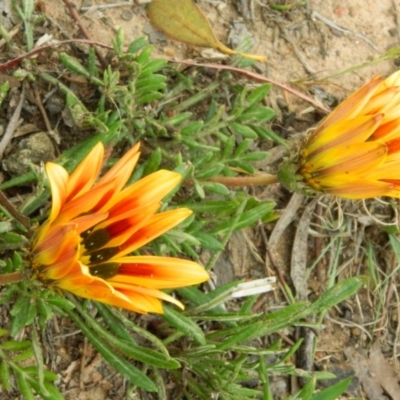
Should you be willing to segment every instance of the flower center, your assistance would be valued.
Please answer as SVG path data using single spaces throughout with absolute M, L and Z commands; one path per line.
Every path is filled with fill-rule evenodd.
M 118 253 L 119 249 L 118 247 L 103 247 L 110 241 L 110 235 L 106 229 L 99 229 L 92 232 L 91 231 L 87 231 L 82 234 L 82 255 L 80 256 L 89 259 L 85 263 L 88 267 L 91 275 L 97 276 L 103 279 L 107 279 L 111 278 L 117 274 L 120 266 L 120 263 L 111 262 L 107 262 Z

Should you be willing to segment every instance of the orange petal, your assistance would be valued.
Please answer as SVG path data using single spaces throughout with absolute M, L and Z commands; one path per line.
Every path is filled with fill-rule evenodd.
M 360 88 L 346 99 L 333 111 L 329 114 L 317 129 L 311 136 L 311 141 L 318 136 L 329 126 L 341 121 L 354 118 L 359 115 L 361 111 L 383 82 L 381 76 L 375 76 L 372 80 Z
M 325 151 L 340 146 L 349 145 L 357 143 L 363 143 L 372 135 L 379 125 L 383 117 L 382 115 L 376 115 L 372 116 L 363 116 L 352 119 L 339 122 L 329 127 L 312 141 L 307 141 L 304 153 L 304 158 L 313 157 L 320 154 Z
M 55 282 L 54 284 L 58 287 L 62 289 L 66 290 L 77 295 L 81 297 L 92 299 L 102 298 L 111 296 L 115 294 L 114 288 L 104 280 L 100 278 L 90 275 L 87 266 L 80 264 L 80 269 L 76 271 L 76 273 L 68 275 L 61 280 Z
M 391 140 L 392 138 L 396 138 L 400 136 L 400 118 L 394 120 L 392 120 L 386 123 L 383 123 L 383 121 L 373 134 L 370 139 L 373 140 L 378 140 L 380 139 L 384 141 Z
M 183 259 L 168 257 L 146 256 L 126 256 L 112 261 L 121 264 L 117 275 L 109 279 L 109 282 L 121 282 L 139 285 L 145 287 L 157 289 L 169 289 L 183 287 L 201 283 L 209 279 L 209 275 L 205 269 L 195 262 Z
M 115 295 L 95 300 L 109 305 L 129 310 L 137 313 L 144 314 L 151 312 L 160 314 L 163 313 L 162 304 L 160 300 L 152 296 L 144 295 L 136 292 L 128 291 L 115 291 Z
M 110 239 L 105 247 L 116 247 L 121 245 L 132 235 L 146 224 L 149 219 L 153 216 L 160 207 L 159 202 L 141 207 L 136 207 L 129 211 L 113 218 L 109 218 L 97 226 L 93 231 L 93 233 L 99 230 L 105 229 L 110 237 Z M 90 240 L 89 236 L 88 240 Z
M 381 196 L 387 196 L 400 197 L 400 191 L 397 196 L 392 196 L 391 192 L 395 187 L 395 185 L 388 183 L 375 181 L 365 180 L 360 180 L 358 181 L 352 182 L 340 185 L 336 185 L 333 187 L 324 189 L 324 192 L 330 194 L 340 197 L 352 200 L 373 198 Z
M 90 212 L 97 212 L 97 208 L 107 208 L 105 207 L 97 207 L 101 204 L 105 204 L 109 202 L 115 194 L 114 183 L 111 181 L 99 186 L 97 186 L 89 191 L 77 197 L 73 200 L 65 204 L 61 211 L 59 216 L 55 222 L 60 224 L 65 223 L 83 214 Z M 104 214 L 104 210 L 103 212 L 98 212 L 98 214 Z
M 69 202 L 78 196 L 87 192 L 93 185 L 100 172 L 102 166 L 104 154 L 104 145 L 100 142 L 98 142 L 78 166 L 71 175 L 68 181 L 67 190 L 67 197 Z
M 314 157 L 310 162 L 312 165 L 312 176 L 321 179 L 333 175 L 344 175 L 345 179 L 351 179 L 351 177 L 373 170 L 383 162 L 387 153 L 387 145 L 377 142 L 365 142 L 348 146 L 336 147 L 323 153 L 318 157 Z
M 76 229 L 78 233 L 79 234 L 80 234 L 88 230 L 102 221 L 106 220 L 108 216 L 108 213 L 104 213 L 100 214 L 90 214 L 79 217 L 72 220 L 71 223 L 75 224 L 77 228 Z
M 388 87 L 373 96 L 365 106 L 361 113 L 364 115 L 370 115 L 378 113 L 381 114 L 385 114 L 388 109 L 391 109 L 396 102 L 398 97 L 399 91 L 397 87 Z
M 190 209 L 181 208 L 157 214 L 152 217 L 143 228 L 140 229 L 131 236 L 124 244 L 120 246 L 121 250 L 115 258 L 119 258 L 136 250 L 160 236 L 180 223 L 193 213 Z
M 140 307 L 146 312 L 151 312 L 162 313 L 163 311 L 159 300 L 167 301 L 176 305 L 182 309 L 184 309 L 184 305 L 173 297 L 161 291 L 123 283 L 113 282 L 112 285 L 117 291 L 123 294 L 127 297 L 134 303 L 136 307 Z M 150 302 L 150 304 L 147 304 L 143 301 L 146 300 Z M 99 301 L 103 301 L 106 299 L 102 299 Z M 140 303 L 140 299 L 142 299 Z
M 116 192 L 120 191 L 126 183 L 130 177 L 136 165 L 140 155 L 138 151 L 140 147 L 140 143 L 138 143 L 133 147 L 106 173 L 97 183 L 97 185 L 101 185 L 112 180 L 115 182 Z
M 150 203 L 157 203 L 174 189 L 178 185 L 182 178 L 180 174 L 170 171 L 164 170 L 160 170 L 143 178 L 133 184 L 120 192 L 118 195 L 116 195 L 107 207 L 106 211 L 110 211 L 110 217 L 112 218 L 119 214 L 126 212 L 134 207 L 138 207 L 146 205 Z
M 80 237 L 76 231 L 76 227 L 73 223 L 68 225 L 56 226 L 49 231 L 48 234 L 42 242 L 36 243 L 33 249 L 34 258 L 34 262 L 45 265 L 49 265 L 55 262 L 66 249 L 71 248 L 76 248 L 80 241 Z
M 49 218 L 49 223 L 53 222 L 57 217 L 66 200 L 67 189 L 67 185 L 69 176 L 66 170 L 62 167 L 56 164 L 52 163 L 46 163 L 46 170 L 50 184 L 51 189 L 52 201 L 52 207 L 51 212 Z

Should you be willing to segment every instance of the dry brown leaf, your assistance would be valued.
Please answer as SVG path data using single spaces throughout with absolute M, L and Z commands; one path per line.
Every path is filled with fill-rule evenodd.
M 379 341 L 376 341 L 371 348 L 369 355 L 369 359 L 371 367 L 371 371 L 374 375 L 375 378 L 388 394 L 394 399 L 400 399 L 400 387 L 398 383 L 398 377 L 392 366 L 389 364 L 382 354 Z
M 387 400 L 387 397 L 383 395 L 383 390 L 381 386 L 376 378 L 371 372 L 371 366 L 369 361 L 367 355 L 363 349 L 356 349 L 350 346 L 344 349 L 344 353 L 346 356 L 357 377 L 360 381 L 362 385 L 364 390 L 368 397 L 368 399 L 379 400 Z
M 227 47 L 217 39 L 208 20 L 199 7 L 191 0 L 153 0 L 147 7 L 147 14 L 152 24 L 158 29 L 173 39 L 192 45 L 204 47 L 209 47 L 217 49 L 222 52 L 230 55 L 239 54 L 243 57 L 259 61 L 266 62 L 266 56 L 261 56 L 239 53 Z

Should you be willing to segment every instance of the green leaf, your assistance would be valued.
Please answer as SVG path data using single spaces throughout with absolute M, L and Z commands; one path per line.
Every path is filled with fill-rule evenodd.
M 4 100 L 7 96 L 8 92 L 10 88 L 10 83 L 7 81 L 0 85 L 0 108 Z
M 191 112 L 185 112 L 181 113 L 178 113 L 175 115 L 162 121 L 163 125 L 168 124 L 174 126 L 178 126 L 182 124 L 182 123 L 186 121 L 191 117 L 193 113 Z
M 139 79 L 141 79 L 160 70 L 167 64 L 167 60 L 166 60 L 162 58 L 153 58 L 155 59 L 150 59 L 143 67 L 140 72 L 139 77 Z M 152 49 L 150 46 L 150 54 Z M 140 62 L 138 57 L 138 62 Z
M 335 400 L 337 399 L 344 393 L 351 382 L 352 381 L 352 377 L 351 377 L 344 379 L 329 387 L 319 392 L 312 396 L 312 400 Z
M 40 396 L 43 400 L 64 400 L 64 397 L 58 390 L 54 385 L 48 382 L 44 382 L 43 387 L 43 389 L 40 385 L 35 377 L 28 377 L 27 380 L 32 387 Z
M 269 92 L 272 86 L 271 84 L 264 84 L 250 92 L 250 93 L 246 98 L 247 103 L 248 102 L 249 106 L 252 106 L 257 104 L 265 98 Z
M 37 306 L 37 308 L 39 320 L 39 325 L 41 329 L 45 329 L 44 328 L 48 320 L 52 317 L 53 313 L 51 306 L 48 304 L 46 300 L 40 298 L 36 300 Z
M 129 332 L 126 328 L 123 323 L 112 311 L 109 307 L 104 304 L 99 302 L 94 303 L 100 314 L 103 319 L 113 334 L 115 334 L 117 337 L 132 343 L 133 345 L 137 345 L 137 343 Z
M 250 140 L 246 139 L 245 139 L 238 145 L 234 152 L 234 157 L 237 158 L 238 158 L 247 151 L 251 142 Z
M 193 135 L 199 132 L 200 131 L 204 124 L 204 122 L 202 121 L 194 121 L 185 126 L 181 131 L 181 135 Z
M 144 46 L 146 46 L 148 42 L 146 37 L 140 37 L 131 42 L 128 48 L 127 53 L 132 54 L 134 54 L 141 50 Z
M 220 183 L 216 182 L 204 182 L 203 184 L 203 188 L 207 191 L 220 195 L 227 196 L 230 194 L 230 190 L 224 185 Z
M 181 366 L 179 362 L 171 358 L 168 361 L 164 356 L 157 352 L 148 348 L 133 345 L 122 340 L 114 340 L 111 344 L 123 352 L 126 356 L 131 357 L 146 364 L 165 369 L 177 369 Z
M 222 243 L 221 243 L 211 235 L 208 234 L 204 232 L 198 232 L 194 235 L 199 241 L 202 247 L 213 251 L 220 251 L 224 249 L 224 247 Z
M 269 155 L 267 152 L 261 151 L 253 151 L 246 154 L 241 157 L 241 160 L 250 162 L 261 161 L 267 159 Z
M 24 400 L 35 400 L 35 397 L 33 392 L 29 384 L 25 374 L 20 369 L 19 371 L 15 370 L 14 371 L 15 375 L 17 379 L 17 383 L 19 388 L 19 390 L 22 395 Z
M 256 139 L 258 136 L 256 132 L 251 128 L 248 126 L 233 122 L 229 124 L 229 127 L 234 130 L 237 134 L 241 135 L 243 138 Z
M 206 198 L 205 197 L 205 193 L 204 190 L 202 186 L 197 180 L 193 180 L 194 188 L 195 191 L 198 196 L 202 199 Z
M 44 367 L 43 354 L 41 344 L 39 341 L 38 335 L 35 326 L 31 326 L 31 331 L 32 347 L 35 357 L 36 361 L 37 373 L 38 377 L 37 381 L 39 385 L 41 393 L 47 396 L 49 395 L 44 385 Z
M 46 302 L 53 306 L 55 306 L 62 310 L 66 311 L 73 310 L 75 307 L 73 303 L 66 299 L 60 296 L 56 296 L 54 297 L 45 299 Z
M 206 340 L 203 332 L 198 325 L 189 318 L 183 315 L 182 312 L 177 311 L 163 304 L 164 313 L 162 316 L 168 323 L 187 336 L 192 338 L 196 342 L 201 345 L 206 345 Z
M 261 123 L 265 123 L 270 121 L 276 114 L 274 110 L 270 108 L 266 107 L 257 106 L 254 106 L 247 108 L 241 115 L 236 118 L 236 121 L 241 122 L 257 121 L 257 122 Z
M 122 56 L 124 52 L 123 50 L 124 38 L 124 33 L 122 29 L 118 29 L 115 36 L 112 41 L 114 51 L 118 56 Z
M 152 152 L 150 156 L 147 160 L 144 167 L 143 176 L 149 175 L 150 174 L 158 170 L 162 160 L 162 155 L 161 148 L 157 148 L 156 150 Z
M 138 80 L 136 86 L 136 95 L 148 92 L 165 88 L 165 85 L 166 77 L 163 75 L 156 74 L 152 74 L 150 75 Z
M 206 179 L 214 176 L 219 174 L 225 167 L 223 163 L 218 163 L 207 166 L 206 162 L 205 161 L 203 165 L 201 165 L 201 170 L 199 170 L 196 176 L 197 179 Z
M 27 360 L 32 358 L 34 355 L 33 349 L 31 348 L 30 348 L 25 351 L 13 357 L 12 356 L 12 361 L 16 363 L 19 363 Z
M 142 95 L 138 96 L 136 99 L 136 104 L 139 105 L 146 103 L 147 103 L 160 99 L 162 96 L 162 94 L 158 92 L 148 93 L 147 92 Z
M 235 200 L 229 201 L 224 201 L 206 200 L 198 203 L 188 204 L 187 207 L 191 209 L 197 213 L 216 213 L 225 212 L 229 213 L 233 212 L 237 208 L 238 204 Z
M 275 132 L 268 128 L 263 126 L 259 126 L 251 125 L 253 129 L 261 139 L 270 140 L 272 140 L 279 144 L 280 144 L 286 147 L 288 146 L 288 143 L 282 138 L 277 134 Z
M 359 277 L 353 277 L 351 278 L 345 279 L 339 282 L 333 287 L 329 289 L 318 299 L 310 305 L 309 309 L 309 313 L 314 313 L 324 311 L 329 308 L 334 306 L 343 301 L 347 299 L 358 291 L 364 283 L 365 280 Z
M 36 315 L 36 306 L 34 302 L 30 298 L 21 296 L 12 309 L 10 314 L 13 315 L 10 332 L 11 336 L 15 337 L 20 330 L 24 327 L 32 323 Z
M 11 377 L 10 370 L 6 361 L 4 359 L 0 364 L 0 379 L 2 387 L 7 391 L 11 389 Z
M 71 311 L 67 311 L 70 317 L 82 331 L 82 333 L 86 336 L 93 346 L 105 359 L 108 363 L 129 380 L 132 384 L 151 392 L 157 392 L 157 388 L 154 384 L 151 379 L 147 377 L 144 373 L 137 368 L 130 362 L 119 355 L 106 343 L 99 339 L 97 335 L 77 316 L 75 312 Z
M 313 394 L 315 390 L 316 380 L 314 376 L 313 378 L 308 381 L 303 387 L 299 394 L 298 393 L 299 399 L 306 400 L 311 400 L 312 394 Z
M 137 57 L 136 61 L 140 64 L 145 65 L 149 62 L 150 57 L 153 50 L 153 46 L 151 45 L 149 45 L 145 47 Z M 141 72 L 141 76 L 147 75 L 142 70 Z M 155 71 L 151 71 L 147 73 L 152 73 Z
M 59 56 L 61 61 L 63 65 L 71 71 L 88 78 L 90 77 L 90 74 L 88 70 L 82 65 L 78 59 L 69 55 L 65 53 L 61 53 Z
M 275 206 L 274 202 L 267 202 L 242 213 L 237 223 L 234 227 L 234 231 L 242 229 L 248 226 L 254 225 L 257 221 L 262 220 L 272 212 Z M 231 228 L 232 221 L 227 221 L 222 223 L 210 231 L 211 234 L 220 233 L 225 231 Z M 272 215 L 269 216 L 272 218 Z
M 1 343 L 0 347 L 5 350 L 10 351 L 23 351 L 28 349 L 31 348 L 31 342 L 27 340 L 22 341 L 18 341 L 10 340 L 11 341 L 6 341 L 2 343 Z

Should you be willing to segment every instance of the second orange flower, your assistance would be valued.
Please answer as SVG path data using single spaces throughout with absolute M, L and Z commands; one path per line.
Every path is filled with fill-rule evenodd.
M 349 199 L 363 199 L 384 196 L 400 198 L 400 70 L 385 79 L 377 76 L 345 100 L 328 116 L 322 122 L 301 146 L 299 153 L 283 165 L 278 175 L 282 183 L 291 189 L 309 193 L 310 191 L 326 193 Z

